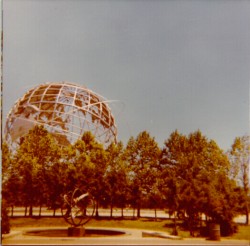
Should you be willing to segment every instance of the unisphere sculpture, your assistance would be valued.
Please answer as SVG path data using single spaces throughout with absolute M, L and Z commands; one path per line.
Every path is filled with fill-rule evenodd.
M 47 82 L 47 83 L 39 85 L 25 93 L 24 96 L 17 101 L 9 113 L 7 117 L 5 129 L 5 138 L 7 142 L 11 144 L 16 143 L 18 144 L 21 137 L 28 133 L 36 124 L 43 125 L 48 131 L 54 135 L 60 145 L 65 146 L 79 139 L 85 131 L 90 131 L 95 136 L 97 141 L 98 141 L 106 146 L 113 141 L 116 141 L 117 130 L 114 118 L 108 105 L 108 100 L 83 86 L 66 82 Z

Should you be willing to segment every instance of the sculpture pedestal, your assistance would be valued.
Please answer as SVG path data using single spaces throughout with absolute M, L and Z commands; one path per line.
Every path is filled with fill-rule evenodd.
M 71 237 L 81 237 L 85 236 L 85 228 L 83 227 L 68 227 L 68 236 Z

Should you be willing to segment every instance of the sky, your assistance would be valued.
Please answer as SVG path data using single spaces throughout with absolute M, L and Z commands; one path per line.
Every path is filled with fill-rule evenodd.
M 146 129 L 162 148 L 164 143 L 176 129 L 181 133 L 187 135 L 199 129 L 209 139 L 213 139 L 224 150 L 229 149 L 235 138 L 249 133 L 249 93 L 250 71 L 250 1 L 242 0 L 117 0 L 3 0 L 3 124 L 5 123 L 7 115 L 17 99 L 23 96 L 26 91 L 45 82 L 67 81 L 83 85 L 110 100 L 117 100 L 110 105 L 115 118 L 118 131 L 118 139 L 126 143 L 131 136 L 136 137 Z

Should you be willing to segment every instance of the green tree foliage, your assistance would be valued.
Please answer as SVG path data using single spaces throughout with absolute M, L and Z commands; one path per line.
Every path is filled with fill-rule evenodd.
M 108 147 L 106 151 L 107 155 L 107 167 L 105 175 L 106 190 L 108 194 L 108 200 L 110 204 L 111 212 L 111 218 L 112 216 L 113 208 L 114 206 L 118 206 L 122 208 L 122 218 L 123 216 L 123 208 L 125 207 L 128 190 L 127 174 L 127 170 L 124 159 L 124 151 L 122 142 L 120 142 L 116 144 L 115 143 L 111 143 Z
M 1 213 L 1 234 L 6 234 L 10 232 L 10 224 L 8 214 L 8 206 L 5 199 L 2 200 Z
M 85 144 L 85 153 L 88 153 L 90 160 L 93 172 L 91 177 L 93 177 L 91 181 L 88 184 L 92 194 L 93 194 L 97 202 L 96 216 L 98 217 L 99 216 L 98 212 L 98 208 L 99 202 L 103 199 L 103 195 L 105 187 L 105 181 L 104 177 L 106 170 L 107 164 L 107 160 L 106 153 L 102 144 L 98 143 L 95 139 L 95 137 L 89 132 L 87 132 L 83 134 L 82 140 Z
M 49 171 L 51 166 L 60 159 L 60 152 L 57 144 L 54 139 L 47 131 L 43 126 L 35 126 L 24 138 L 14 157 L 14 164 L 13 168 L 18 172 L 19 176 L 20 188 L 22 192 L 22 205 L 29 206 L 30 210 L 29 215 L 32 216 L 32 209 L 34 205 L 40 205 L 46 202 L 46 196 L 51 188 L 48 185 Z
M 22 204 L 21 202 L 21 198 L 20 198 L 22 193 L 20 188 L 21 186 L 21 182 L 20 178 L 19 171 L 16 167 L 15 162 L 13 159 L 13 156 L 9 149 L 7 144 L 3 141 L 2 148 L 2 198 L 5 202 L 5 206 L 13 208 L 11 210 L 11 214 L 13 214 L 14 206 Z
M 136 201 L 137 209 L 137 217 L 140 217 L 141 200 L 143 196 L 148 196 L 152 190 L 152 188 L 155 184 L 159 168 L 159 162 L 160 150 L 157 143 L 154 138 L 150 136 L 148 132 L 144 131 L 138 135 L 136 139 L 130 138 L 126 147 L 125 153 L 126 157 L 129 167 L 129 179 L 131 186 L 132 200 Z
M 164 199 L 164 205 L 174 212 L 174 218 L 179 214 L 183 214 L 189 227 L 191 234 L 199 222 L 200 214 L 204 214 L 211 220 L 221 224 L 221 232 L 227 235 L 233 232 L 233 226 L 232 221 L 236 214 L 242 211 L 240 205 L 246 210 L 246 198 L 249 193 L 249 180 L 247 174 L 249 170 L 249 138 L 236 138 L 230 153 L 231 166 L 227 157 L 213 140 L 208 140 L 199 130 L 186 136 L 181 134 L 177 131 L 173 132 L 165 143 L 162 152 L 159 148 L 154 138 L 146 131 L 141 132 L 136 138 L 130 137 L 125 149 L 121 142 L 112 144 L 105 150 L 102 144 L 98 143 L 90 132 L 85 132 L 81 138 L 73 144 L 63 148 L 59 147 L 54 137 L 41 126 L 35 126 L 23 139 L 13 157 L 5 143 L 2 147 L 2 173 L 3 189 L 2 194 L 9 206 L 19 205 L 30 206 L 30 215 L 32 215 L 32 206 L 45 204 L 51 208 L 56 209 L 61 205 L 61 196 L 77 187 L 84 191 L 88 191 L 97 199 L 97 204 L 111 206 L 111 217 L 113 207 L 118 206 L 123 209 L 128 202 L 137 209 L 137 217 L 140 217 L 140 208 L 145 207 L 160 208 Z M 228 178 L 229 172 L 240 186 L 236 186 L 236 182 Z M 175 226 L 174 234 L 178 234 Z M 98 217 L 98 208 L 96 214 Z
M 232 178 L 236 181 L 239 186 L 243 187 L 244 192 L 244 196 L 243 207 L 245 211 L 246 217 L 246 224 L 249 224 L 249 204 L 248 206 L 249 200 L 250 183 L 249 180 L 250 170 L 249 166 L 250 160 L 250 136 L 244 136 L 240 137 L 236 137 L 229 153 L 230 163 L 231 161 L 231 166 L 230 173 Z
M 8 214 L 8 207 L 14 203 L 14 201 L 13 192 L 11 192 L 11 188 L 12 188 L 9 182 L 13 174 L 12 175 L 11 164 L 11 155 L 8 146 L 4 141 L 2 144 L 2 194 L 1 215 L 1 233 L 4 234 L 9 233 L 10 229 L 10 226 Z
M 61 182 L 62 181 L 65 188 L 69 190 L 73 190 L 76 186 L 77 187 L 84 191 L 88 190 L 95 198 L 98 204 L 103 198 L 103 192 L 105 188 L 104 176 L 106 169 L 107 162 L 106 153 L 103 147 L 103 145 L 97 142 L 91 132 L 85 132 L 80 140 L 77 141 L 74 145 L 64 149 L 64 154 L 63 161 L 66 168 L 65 173 L 61 178 Z M 96 216 L 98 216 L 98 208 L 96 211 Z
M 229 162 L 227 157 L 214 141 L 209 140 L 198 131 L 191 134 L 187 137 L 175 131 L 166 142 L 163 150 L 161 164 L 165 167 L 162 173 L 165 184 L 163 190 L 167 199 L 168 206 L 177 212 L 184 211 L 188 217 L 187 220 L 191 235 L 193 235 L 193 228 L 197 225 L 200 213 L 204 213 L 213 220 L 223 225 L 230 224 L 237 211 L 238 198 L 235 191 L 237 186 L 227 177 L 229 165 Z
M 62 194 L 65 194 L 67 190 L 65 187 L 65 182 L 62 181 L 65 180 L 65 174 L 67 171 L 68 167 L 66 163 L 62 162 L 62 159 L 58 159 L 57 161 L 53 163 L 53 165 L 48 166 L 46 178 L 46 186 L 48 187 L 47 191 L 44 195 L 46 198 L 46 205 L 50 208 L 54 210 L 54 215 L 57 208 L 61 207 L 62 201 Z
M 2 183 L 5 183 L 8 179 L 10 174 L 11 160 L 11 154 L 9 150 L 8 146 L 4 141 L 2 144 Z

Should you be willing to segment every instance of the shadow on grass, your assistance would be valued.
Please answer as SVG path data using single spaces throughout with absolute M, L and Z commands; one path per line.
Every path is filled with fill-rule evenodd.
M 175 224 L 174 221 L 175 220 L 168 220 L 168 222 L 163 225 L 165 226 L 162 226 L 170 231 L 172 231 L 173 235 L 177 235 L 175 234 L 179 232 L 184 233 L 185 236 L 192 237 L 207 237 L 209 233 L 208 232 L 208 228 L 205 226 L 194 226 L 192 229 L 192 236 L 190 230 L 190 229 L 188 226 L 187 221 L 177 220 Z

